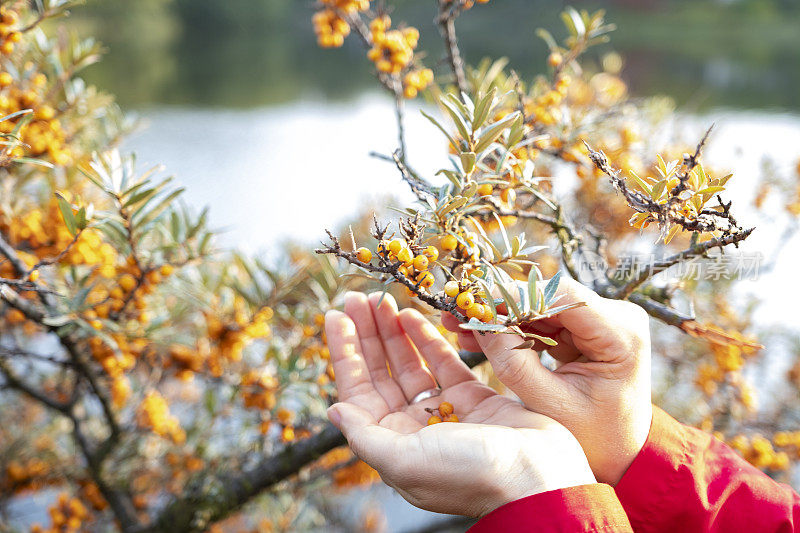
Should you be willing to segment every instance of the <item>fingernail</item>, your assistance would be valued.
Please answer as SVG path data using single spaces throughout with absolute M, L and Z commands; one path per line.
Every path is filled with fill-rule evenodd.
M 337 427 L 339 427 L 341 420 L 341 415 L 335 405 L 327 408 L 327 415 L 330 421 Z

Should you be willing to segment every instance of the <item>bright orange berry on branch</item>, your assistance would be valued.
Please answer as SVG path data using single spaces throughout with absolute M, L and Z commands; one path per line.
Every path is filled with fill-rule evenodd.
M 421 287 L 426 288 L 430 288 L 434 283 L 435 280 L 434 275 L 427 271 L 422 271 L 418 276 L 416 281 L 420 284 Z
M 439 253 L 438 249 L 434 246 L 427 246 L 424 251 L 424 255 L 428 258 L 430 262 L 434 262 L 438 259 Z
M 414 268 L 418 271 L 422 271 L 427 269 L 429 264 L 429 259 L 424 255 L 419 255 L 413 258 L 413 264 Z
M 443 250 L 447 251 L 451 251 L 455 250 L 458 244 L 458 241 L 455 236 L 451 235 L 445 235 L 441 240 L 441 246 Z
M 444 289 L 445 294 L 450 297 L 455 297 L 459 294 L 460 290 L 459 283 L 456 281 L 451 280 L 446 283 Z
M 393 239 L 388 246 L 389 251 L 397 255 L 402 249 L 406 247 L 406 243 L 400 239 Z
M 410 266 L 413 261 L 413 255 L 409 248 L 402 248 L 397 254 L 397 259 L 405 265 Z
M 459 294 L 456 299 L 456 304 L 461 308 L 466 310 L 474 305 L 475 303 L 474 297 L 472 293 L 468 291 L 464 291 Z
M 372 258 L 372 253 L 368 248 L 362 247 L 357 250 L 356 255 L 358 260 L 364 263 L 369 263 Z
M 556 52 L 552 52 L 549 56 L 547 61 L 549 66 L 554 67 L 554 68 L 559 66 L 563 62 L 563 58 L 560 53 Z
M 492 194 L 493 189 L 492 185 L 488 183 L 480 184 L 477 190 L 477 194 L 481 196 L 488 196 Z

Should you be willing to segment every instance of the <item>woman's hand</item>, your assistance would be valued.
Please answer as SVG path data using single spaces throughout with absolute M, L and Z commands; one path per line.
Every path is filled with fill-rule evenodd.
M 531 349 L 515 350 L 523 342 L 519 336 L 505 334 L 483 335 L 460 329 L 458 321 L 450 314 L 443 315 L 443 325 L 453 331 L 459 331 L 459 343 L 463 349 L 485 352 L 499 380 L 520 397 L 527 408 L 551 417 L 564 425 L 577 437 L 585 452 L 597 480 L 614 485 L 619 481 L 646 441 L 652 419 L 649 321 L 646 313 L 638 306 L 629 302 L 603 298 L 578 282 L 562 278 L 558 292 L 561 296 L 558 305 L 584 301 L 586 305 L 537 322 L 531 332 L 557 339 L 558 347 L 549 347 L 538 341 Z M 558 362 L 558 368 L 551 372 L 541 364 L 538 352 L 544 349 Z
M 595 482 L 586 458 L 577 441 L 564 427 L 549 418 L 526 410 L 522 405 L 498 394 L 478 381 L 451 346 L 421 314 L 413 310 L 398 311 L 394 300 L 386 294 L 379 306 L 380 294 L 348 293 L 344 312 L 330 311 L 326 316 L 326 331 L 340 402 L 329 408 L 329 418 L 343 432 L 355 454 L 376 469 L 384 480 L 412 504 L 431 511 L 479 517 L 506 503 L 536 493 Z M 436 408 L 445 401 L 453 405 L 461 423 L 446 422 L 425 426 L 430 414 L 425 408 Z M 438 386 L 442 389 L 441 395 L 412 404 L 408 404 L 417 394 Z

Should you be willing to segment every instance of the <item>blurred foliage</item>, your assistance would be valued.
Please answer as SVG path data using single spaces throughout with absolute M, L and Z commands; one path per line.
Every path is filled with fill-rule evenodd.
M 372 76 L 351 43 L 335 54 L 325 54 L 313 46 L 306 3 L 289 0 L 228 0 L 222 3 L 211 0 L 88 0 L 88 6 L 73 15 L 83 35 L 95 35 L 110 48 L 109 59 L 87 71 L 87 79 L 116 94 L 124 106 L 162 104 L 249 107 L 292 101 L 303 95 L 345 98 L 371 88 Z M 800 11 L 792 0 L 753 0 L 730 2 L 676 0 L 643 2 L 575 2 L 588 9 L 608 8 L 610 17 L 620 24 L 612 47 L 628 58 L 624 77 L 635 95 L 668 94 L 680 103 L 703 109 L 712 106 L 800 109 L 797 87 L 800 83 L 800 34 L 796 30 L 800 21 Z M 484 57 L 508 56 L 521 74 L 529 77 L 543 68 L 548 50 L 534 37 L 531 27 L 556 27 L 563 2 L 507 0 L 482 15 L 467 14 L 459 20 L 460 46 L 467 59 L 474 62 Z M 393 16 L 421 29 L 421 43 L 434 58 L 444 52 L 435 29 L 430 25 L 429 1 L 405 0 L 393 3 Z M 507 29 L 502 39 L 487 29 L 501 24 Z

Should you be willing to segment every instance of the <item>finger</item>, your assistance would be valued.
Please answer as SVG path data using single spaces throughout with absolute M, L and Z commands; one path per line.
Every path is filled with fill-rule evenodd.
M 354 404 L 347 402 L 339 402 L 330 407 L 327 412 L 330 420 L 343 434 L 354 453 L 361 459 L 377 470 L 383 475 L 397 459 L 398 453 L 402 453 L 403 443 L 407 442 L 402 435 L 390 429 L 379 425 L 376 418 L 368 411 Z
M 348 316 L 338 311 L 332 310 L 325 314 L 325 327 L 335 378 L 335 382 L 340 400 L 351 401 L 370 411 L 376 417 L 381 417 L 388 413 L 389 409 L 387 404 L 383 398 L 376 390 L 370 378 L 369 371 L 361 353 L 361 348 L 357 334 L 356 327 Z
M 538 352 L 546 350 L 550 356 L 560 363 L 564 364 L 575 360 L 583 354 L 575 347 L 571 333 L 565 328 L 539 323 L 542 321 L 538 321 L 520 328 L 526 333 L 533 333 L 551 338 L 557 342 L 557 345 L 551 346 L 537 339 L 531 349 Z
M 458 326 L 462 323 L 451 314 L 446 312 L 442 314 L 441 321 L 442 324 L 447 330 L 458 333 L 458 343 L 462 350 L 476 352 L 480 352 L 480 347 L 475 339 L 472 331 L 465 331 Z
M 420 352 L 441 387 L 446 388 L 468 381 L 475 380 L 475 377 L 449 342 L 447 342 L 434 325 L 414 309 L 406 309 L 399 313 L 399 320 L 403 329 Z
M 419 393 L 435 387 L 436 383 L 429 371 L 425 369 L 423 360 L 416 348 L 400 325 L 396 301 L 388 294 L 384 294 L 381 301 L 381 293 L 373 293 L 369 297 L 373 314 L 388 358 L 393 378 L 400 386 L 406 399 L 410 401 Z
M 584 306 L 565 311 L 547 320 L 546 324 L 560 326 L 569 331 L 572 345 L 590 360 L 599 361 L 610 361 L 636 351 L 647 340 L 630 331 L 643 332 L 649 336 L 649 327 L 646 313 L 639 307 L 632 303 L 603 298 L 593 291 L 579 282 L 568 278 L 562 278 L 557 293 L 557 306 L 583 302 Z
M 387 428 L 402 434 L 409 434 L 418 431 L 424 427 L 423 423 L 422 423 L 406 412 L 398 411 L 389 414 L 380 420 L 380 425 Z M 426 421 L 429 416 L 422 419 Z
M 508 334 L 488 334 L 475 336 L 491 364 L 496 376 L 528 406 L 544 414 L 549 414 L 540 410 L 543 401 L 548 403 L 553 399 L 557 377 L 541 364 L 538 353 L 529 349 L 514 349 L 524 341 L 521 336 Z
M 459 347 L 463 350 L 471 352 L 480 352 L 482 351 L 480 346 L 475 338 L 475 333 L 471 331 L 462 331 L 458 335 L 457 340 Z
M 448 312 L 443 312 L 441 318 L 441 322 L 443 326 L 450 331 L 454 332 L 459 333 L 463 331 L 459 327 L 461 323 L 455 316 Z
M 369 301 L 364 293 L 348 292 L 345 296 L 344 310 L 355 325 L 370 378 L 376 390 L 385 400 L 391 411 L 397 410 L 408 404 L 401 389 L 389 372 L 385 350 L 378 331 L 372 312 Z

